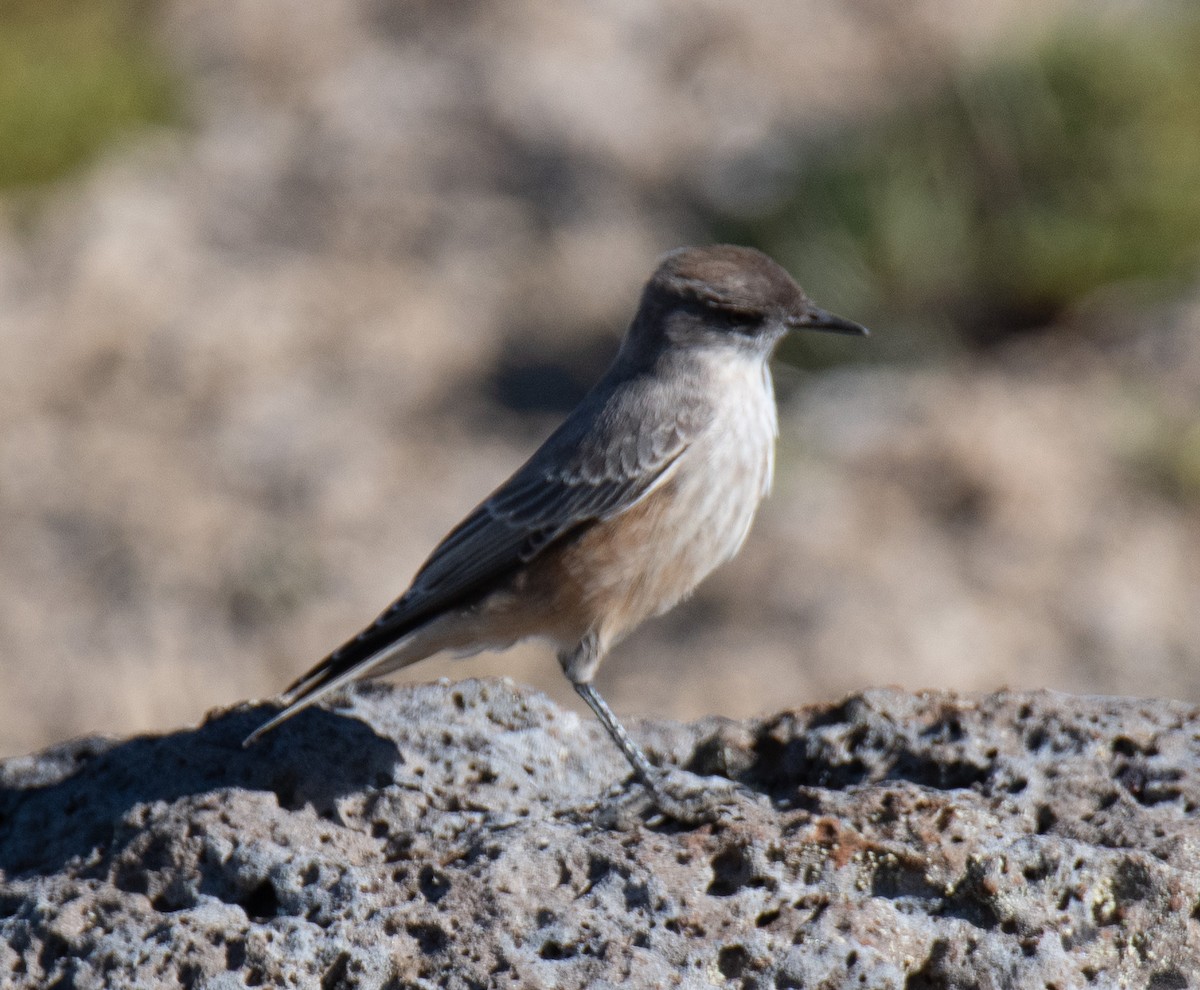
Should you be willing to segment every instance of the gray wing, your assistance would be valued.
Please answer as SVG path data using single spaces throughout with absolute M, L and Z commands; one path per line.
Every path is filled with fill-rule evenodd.
M 467 603 L 497 579 L 533 559 L 553 542 L 593 522 L 609 519 L 631 507 L 656 486 L 712 418 L 712 405 L 665 395 L 653 378 L 613 387 L 598 386 L 535 454 L 437 546 L 406 592 L 363 631 L 337 649 L 287 690 L 295 700 L 310 697 L 381 653 L 405 635 L 446 608 Z
M 526 463 L 443 540 L 417 574 L 409 591 L 381 616 L 378 624 L 406 626 L 412 615 L 434 613 L 470 595 L 482 585 L 531 560 L 554 541 L 589 523 L 612 518 L 634 505 L 662 480 L 710 417 L 706 410 L 669 408 L 654 415 L 657 406 L 646 393 L 635 393 L 600 409 L 598 416 L 572 416 Z

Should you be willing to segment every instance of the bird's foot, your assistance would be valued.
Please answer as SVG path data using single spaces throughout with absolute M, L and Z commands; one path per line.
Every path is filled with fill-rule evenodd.
M 765 800 L 762 796 L 738 783 L 723 777 L 703 777 L 683 770 L 672 769 L 656 773 L 651 779 L 642 781 L 640 786 L 627 791 L 601 806 L 596 821 L 604 827 L 625 831 L 639 824 L 657 825 L 672 822 L 687 828 L 693 828 L 735 815 L 740 804 Z
M 758 800 L 762 797 L 738 782 L 719 776 L 701 776 L 684 770 L 670 769 L 662 772 L 646 789 L 653 805 L 663 818 L 687 827 L 711 823 L 735 813 L 739 805 Z

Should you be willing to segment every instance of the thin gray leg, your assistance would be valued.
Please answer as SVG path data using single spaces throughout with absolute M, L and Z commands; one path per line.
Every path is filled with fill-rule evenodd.
M 644 753 L 635 743 L 596 690 L 590 683 L 574 683 L 575 689 L 593 711 L 626 758 L 633 770 L 635 778 L 645 787 L 646 794 L 661 814 L 682 824 L 692 826 L 717 820 L 725 806 L 733 803 L 735 797 L 745 789 L 730 781 L 723 781 L 714 789 L 711 779 L 702 779 L 686 773 L 681 775 L 695 782 L 701 788 L 679 797 L 669 790 L 671 775 L 654 769 Z M 627 828 L 628 809 L 617 809 L 613 822 L 616 827 Z M 643 811 L 637 810 L 632 813 L 639 816 Z
M 596 715 L 632 767 L 635 777 L 653 794 L 657 796 L 659 792 L 656 781 L 658 775 L 643 752 L 631 738 L 602 697 L 590 683 L 575 683 L 574 688 Z

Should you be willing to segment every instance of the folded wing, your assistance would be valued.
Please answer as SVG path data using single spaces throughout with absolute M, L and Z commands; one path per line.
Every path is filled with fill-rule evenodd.
M 481 504 L 439 544 L 417 574 L 409 590 L 382 613 L 373 624 L 331 654 L 287 690 L 293 706 L 353 676 L 355 668 L 368 666 L 406 635 L 445 610 L 478 600 L 497 580 L 537 557 L 555 542 L 591 524 L 614 517 L 637 503 L 669 475 L 671 468 L 712 417 L 707 405 L 655 402 L 651 383 L 636 383 L 615 393 L 594 392 L 517 472 Z

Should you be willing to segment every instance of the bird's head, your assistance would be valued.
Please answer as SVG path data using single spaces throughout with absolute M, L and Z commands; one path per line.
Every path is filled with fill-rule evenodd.
M 809 330 L 866 336 L 866 328 L 816 307 L 782 266 L 756 249 L 731 245 L 680 248 L 665 255 L 646 286 L 630 335 L 648 344 L 685 345 L 725 342 L 770 352 L 787 331 Z

